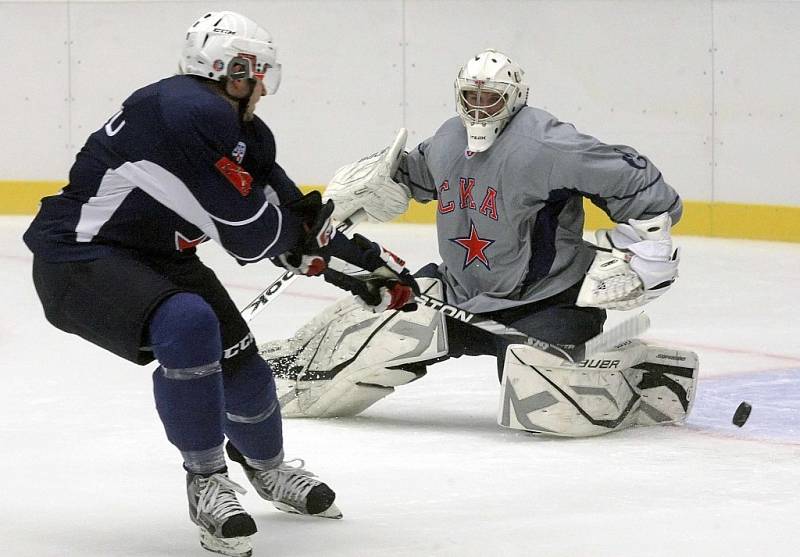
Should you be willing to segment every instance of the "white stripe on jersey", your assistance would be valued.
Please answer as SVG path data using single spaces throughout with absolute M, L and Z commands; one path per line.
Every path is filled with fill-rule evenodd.
M 258 213 L 259 216 L 268 206 L 274 209 L 277 215 L 277 227 L 275 236 L 272 242 L 267 245 L 261 253 L 254 257 L 248 258 L 238 255 L 226 249 L 227 252 L 237 259 L 243 261 L 256 261 L 264 257 L 265 253 L 272 248 L 279 238 L 282 227 L 282 214 L 279 209 L 266 201 Z M 233 222 L 224 221 L 212 216 L 217 221 L 235 226 L 246 224 L 254 219 L 248 219 L 247 221 Z
M 75 229 L 77 242 L 90 242 L 100 229 L 112 216 L 135 186 L 109 169 L 103 177 L 96 195 L 90 198 L 81 208 L 79 220 Z
M 230 226 L 244 226 L 258 219 L 270 204 L 266 201 L 253 216 L 241 221 L 229 221 L 216 217 L 205 210 L 183 181 L 173 174 L 157 164 L 150 161 L 143 160 L 135 162 L 127 162 L 115 169 L 109 169 L 103 177 L 96 196 L 91 197 L 82 207 L 79 221 L 76 227 L 77 242 L 90 242 L 103 226 L 113 215 L 133 189 L 139 188 L 155 200 L 198 228 L 204 233 L 221 245 L 219 232 L 214 221 Z M 280 235 L 282 226 L 282 216 L 277 207 L 272 206 L 278 215 L 276 233 L 273 239 L 257 257 L 246 258 L 227 250 L 232 256 L 243 261 L 253 261 L 258 259 L 276 243 Z

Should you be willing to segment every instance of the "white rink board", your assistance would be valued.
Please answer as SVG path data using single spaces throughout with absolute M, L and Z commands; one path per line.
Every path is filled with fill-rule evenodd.
M 259 113 L 275 132 L 278 143 L 278 160 L 296 182 L 304 184 L 322 184 L 327 182 L 338 167 L 381 149 L 393 139 L 396 129 L 402 126 L 403 93 L 402 6 L 400 2 L 288 2 L 255 3 L 253 13 L 263 12 L 264 25 L 275 35 L 283 68 L 282 83 L 279 93 L 273 99 L 265 98 L 259 106 Z
M 524 1 L 492 2 L 490 11 L 482 0 L 458 1 L 408 2 L 407 28 L 410 34 L 407 59 L 409 90 L 408 124 L 413 138 L 423 138 L 434 132 L 443 119 L 454 115 L 453 70 L 463 64 L 469 54 L 490 47 L 507 50 L 524 68 L 531 88 L 529 104 L 549 111 L 583 131 L 609 143 L 630 144 L 649 156 L 688 200 L 710 200 L 711 99 L 709 47 L 710 13 L 707 5 L 692 0 L 668 2 Z M 476 15 L 489 11 L 491 24 L 475 25 Z
M 69 61 L 67 38 L 68 11 L 65 3 L 32 4 L 0 2 L 0 21 L 4 22 L 0 43 L 3 47 L 5 68 L 0 95 L 0 179 L 36 180 L 48 177 L 65 178 L 74 156 L 69 149 L 70 118 Z
M 532 90 L 531 102 L 607 142 L 630 144 L 651 157 L 686 200 L 698 201 L 800 205 L 793 141 L 800 119 L 795 100 L 800 84 L 800 43 L 795 36 L 800 24 L 800 2 L 786 1 L 656 0 L 492 1 L 363 0 L 239 1 L 224 4 L 263 23 L 275 37 L 284 71 L 280 94 L 262 101 L 258 112 L 277 133 L 279 160 L 298 184 L 325 184 L 337 167 L 383 147 L 402 124 L 410 129 L 409 147 L 435 131 L 444 119 L 454 114 L 452 80 L 467 56 L 487 46 L 502 47 L 524 64 Z M 175 71 L 182 34 L 198 15 L 222 5 L 214 2 L 150 1 L 0 2 L 0 15 L 6 23 L 3 42 L 14 81 L 0 91 L 0 109 L 5 133 L 0 136 L 1 180 L 65 180 L 73 157 L 89 133 L 100 127 L 134 89 Z
M 176 72 L 184 30 L 192 23 L 193 14 L 204 9 L 185 3 L 167 2 L 143 8 L 135 2 L 106 4 L 98 3 L 72 3 L 70 7 L 72 44 L 71 83 L 73 100 L 72 107 L 72 150 L 77 152 L 88 137 L 121 108 L 122 102 L 135 90 Z M 176 26 L 176 22 L 183 22 L 188 17 L 187 23 Z
M 800 126 L 800 107 L 797 102 L 800 91 L 800 1 L 760 2 L 745 2 L 715 3 L 716 71 L 717 151 L 719 155 L 716 168 L 715 197 L 732 202 L 747 202 L 755 199 L 764 204 L 800 204 L 800 165 L 798 161 L 798 130 Z

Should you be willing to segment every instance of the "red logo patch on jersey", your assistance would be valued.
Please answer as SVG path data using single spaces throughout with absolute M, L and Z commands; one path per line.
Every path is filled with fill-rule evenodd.
M 235 188 L 239 191 L 242 196 L 248 196 L 252 188 L 252 176 L 240 166 L 223 155 L 215 164 L 215 166 Z
M 208 240 L 208 236 L 204 234 L 199 237 L 195 239 L 190 239 L 185 236 L 179 232 L 175 230 L 175 242 L 176 250 L 180 251 L 184 251 L 193 248 L 204 241 Z

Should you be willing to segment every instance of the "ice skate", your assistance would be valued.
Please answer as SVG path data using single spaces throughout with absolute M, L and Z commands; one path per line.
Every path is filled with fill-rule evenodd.
M 252 553 L 252 546 L 249 536 L 255 533 L 257 529 L 252 517 L 245 511 L 236 498 L 236 491 L 243 494 L 247 491 L 228 478 L 226 470 L 209 475 L 187 473 L 187 493 L 189 501 L 190 519 L 200 527 L 200 543 L 206 550 L 232 557 L 250 557 Z
M 342 518 L 342 513 L 334 503 L 335 493 L 324 483 L 317 479 L 315 475 L 303 468 L 304 463 L 300 458 L 284 462 L 275 468 L 265 471 L 254 469 L 247 464 L 242 454 L 229 441 L 225 446 L 229 458 L 241 464 L 248 479 L 262 498 L 272 502 L 277 509 L 290 513 L 337 519 Z M 293 467 L 292 462 L 299 462 Z

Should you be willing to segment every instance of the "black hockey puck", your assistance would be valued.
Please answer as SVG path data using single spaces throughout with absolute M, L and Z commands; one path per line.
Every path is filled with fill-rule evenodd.
M 734 414 L 732 419 L 732 423 L 738 427 L 742 427 L 748 419 L 752 408 L 750 404 L 744 401 L 739 404 L 739 405 Z

